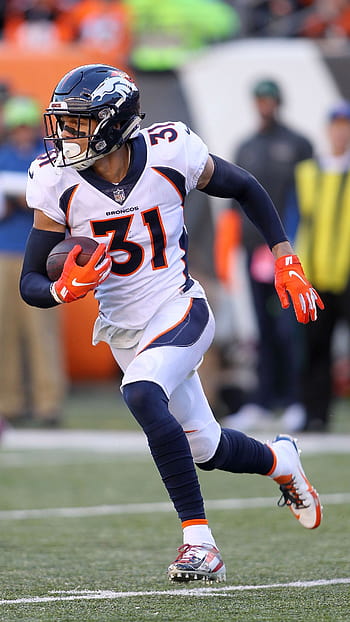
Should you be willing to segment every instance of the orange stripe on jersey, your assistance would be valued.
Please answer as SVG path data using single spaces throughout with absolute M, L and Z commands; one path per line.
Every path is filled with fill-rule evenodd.
M 179 188 L 178 187 L 170 177 L 156 167 L 152 167 L 152 171 L 153 170 L 160 175 L 165 179 L 171 184 L 178 194 L 181 200 L 181 205 L 183 208 L 184 204 L 184 198 Z
M 206 519 L 193 519 L 191 520 L 187 520 L 182 522 L 182 528 L 183 528 L 196 525 L 208 525 L 208 520 Z
M 138 355 L 144 351 L 146 349 L 153 343 L 163 335 L 164 335 L 172 330 L 182 323 L 185 319 L 189 313 L 192 307 L 193 303 L 193 298 L 191 298 L 190 301 L 189 305 L 183 317 L 176 323 L 162 332 L 157 335 L 145 346 L 137 354 Z
M 198 431 L 195 429 L 193 430 L 184 430 L 185 434 L 188 434 L 193 433 Z

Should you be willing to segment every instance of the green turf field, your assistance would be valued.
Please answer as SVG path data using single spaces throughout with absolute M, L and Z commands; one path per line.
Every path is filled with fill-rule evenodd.
M 180 526 L 174 512 L 169 509 L 167 497 L 148 454 L 143 452 L 126 455 L 100 450 L 23 450 L 4 446 L 0 452 L 1 481 L 0 486 L 1 565 L 0 622 L 136 622 L 156 620 L 164 622 L 297 621 L 350 621 L 350 512 L 349 453 L 303 453 L 303 463 L 310 478 L 324 499 L 324 522 L 318 530 L 310 531 L 301 528 L 288 509 L 275 506 L 279 496 L 277 485 L 264 477 L 218 473 L 200 473 L 204 495 L 208 502 L 208 517 L 227 566 L 227 582 L 210 587 L 195 583 L 184 586 L 167 582 L 166 569 L 181 542 Z
M 70 390 L 65 407 L 64 426 L 71 429 L 125 429 L 138 430 L 137 426 L 124 403 L 119 388 L 120 381 L 117 377 L 115 382 L 101 383 L 96 384 L 86 383 L 75 384 Z M 350 399 L 337 399 L 333 404 L 330 422 L 331 432 L 350 435 Z M 277 419 L 277 426 L 273 426 L 273 431 L 280 431 Z

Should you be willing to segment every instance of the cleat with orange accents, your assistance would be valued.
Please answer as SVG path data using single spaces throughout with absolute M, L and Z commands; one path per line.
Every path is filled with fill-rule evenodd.
M 226 574 L 225 566 L 221 557 L 220 553 L 216 547 L 210 544 L 193 545 L 185 544 L 178 548 L 179 555 L 168 568 L 167 574 L 170 581 L 185 582 L 199 580 L 210 582 L 221 582 L 226 580 Z
M 299 456 L 300 452 L 295 439 L 288 435 L 278 435 L 269 445 L 278 458 L 283 452 L 283 461 L 290 464 L 290 470 L 286 473 L 273 478 L 279 486 L 282 494 L 278 504 L 280 506 L 287 506 L 291 511 L 295 517 L 305 528 L 314 529 L 320 525 L 322 518 L 322 508 L 319 496 L 317 492 L 309 482 L 302 467 Z

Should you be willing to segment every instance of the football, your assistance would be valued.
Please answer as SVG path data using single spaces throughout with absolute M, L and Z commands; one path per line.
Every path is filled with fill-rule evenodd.
M 81 266 L 85 265 L 89 260 L 99 244 L 94 239 L 83 236 L 72 236 L 65 239 L 59 243 L 52 249 L 47 258 L 46 267 L 47 274 L 51 281 L 57 281 L 61 275 L 66 258 L 69 253 L 75 245 L 79 244 L 83 248 L 76 259 L 76 263 Z

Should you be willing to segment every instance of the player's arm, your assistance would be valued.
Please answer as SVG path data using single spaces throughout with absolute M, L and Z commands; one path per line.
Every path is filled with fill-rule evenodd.
M 198 181 L 197 188 L 210 195 L 225 198 L 233 198 L 238 202 L 247 216 L 258 229 L 265 239 L 276 258 L 284 254 L 293 252 L 277 212 L 271 199 L 266 191 L 256 179 L 256 178 L 247 171 L 233 164 L 214 155 L 209 155 L 206 165 Z
M 76 258 L 82 248 L 76 245 L 68 255 L 64 265 L 62 274 L 58 280 L 53 282 L 48 278 L 46 270 L 46 262 L 48 255 L 54 246 L 65 238 L 65 227 L 49 218 L 39 210 L 34 211 L 34 225 L 28 237 L 20 281 L 20 290 L 22 298 L 30 305 L 45 308 L 51 307 L 64 302 L 71 302 L 85 295 L 103 281 L 109 274 L 111 267 L 111 258 L 105 255 L 105 245 L 100 244 L 86 265 L 81 267 L 76 264 Z
M 198 189 L 212 196 L 235 199 L 241 206 L 247 216 L 262 234 L 270 248 L 275 258 L 275 286 L 283 308 L 287 308 L 290 304 L 289 297 L 292 301 L 297 319 L 303 323 L 307 323 L 310 319 L 314 321 L 317 317 L 317 305 L 322 309 L 324 307 L 320 297 L 308 281 L 304 273 L 298 257 L 295 255 L 274 205 L 269 195 L 253 175 L 247 171 L 233 164 L 214 155 L 209 155 L 207 162 L 197 184 Z
M 29 235 L 27 240 L 20 281 L 20 292 L 23 300 L 32 306 L 47 308 L 55 306 L 59 304 L 52 294 L 50 288 L 52 283 L 47 275 L 46 268 L 46 263 L 47 257 L 54 246 L 60 242 L 65 238 L 65 227 L 49 218 L 41 211 L 35 209 L 33 227 Z

